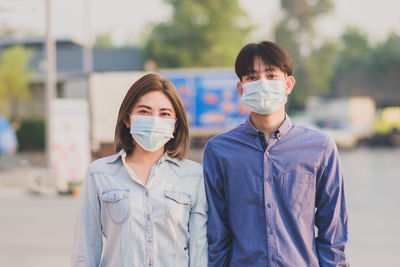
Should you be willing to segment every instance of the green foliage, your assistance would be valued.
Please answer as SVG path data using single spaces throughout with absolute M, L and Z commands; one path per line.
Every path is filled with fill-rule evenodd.
M 28 100 L 30 96 L 29 88 L 28 86 L 32 73 L 32 71 L 28 68 L 28 64 L 33 52 L 21 46 L 15 46 L 4 50 L 0 61 L 0 110 L 6 117 L 10 117 L 10 107 L 15 101 Z
M 110 32 L 106 32 L 108 33 L 103 33 L 96 36 L 95 38 L 94 47 L 105 48 L 110 48 L 114 47 L 114 45 L 111 36 Z
M 342 45 L 339 55 L 338 53 L 337 63 L 335 67 L 335 78 L 339 79 L 345 75 L 353 70 L 364 68 L 367 68 L 371 61 L 372 51 L 366 34 L 362 33 L 358 28 L 348 27 L 342 35 L 341 40 Z
M 378 78 L 383 79 L 389 77 L 400 77 L 400 36 L 395 34 L 396 33 L 391 33 L 385 41 L 377 45 L 373 51 L 372 55 L 371 64 L 371 74 Z
M 285 48 L 291 56 L 294 66 L 294 75 L 296 79 L 296 84 L 292 94 L 289 98 L 289 109 L 301 109 L 304 107 L 305 97 L 313 95 L 327 93 L 330 88 L 331 77 L 333 76 L 333 67 L 335 60 L 335 55 L 337 48 L 335 43 L 328 41 L 317 47 L 314 46 L 314 34 L 315 36 L 314 22 L 322 15 L 329 13 L 334 7 L 333 0 L 281 0 L 281 6 L 284 10 L 284 16 L 275 29 L 275 37 L 276 43 Z
M 29 119 L 21 119 L 21 125 L 17 132 L 16 131 L 20 151 L 43 151 L 45 146 L 45 123 L 44 119 L 38 118 L 33 118 Z
M 171 20 L 154 26 L 152 31 L 149 35 L 145 47 L 145 55 L 146 59 L 155 61 L 159 67 L 171 68 L 178 67 L 233 66 L 237 54 L 246 41 L 246 38 L 252 28 L 247 22 L 247 16 L 239 5 L 237 0 L 196 0 L 192 1 L 178 0 L 164 0 L 167 3 L 173 6 L 173 14 Z

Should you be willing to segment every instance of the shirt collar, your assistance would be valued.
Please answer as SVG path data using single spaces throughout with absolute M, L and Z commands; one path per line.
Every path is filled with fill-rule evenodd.
M 181 161 L 179 159 L 170 157 L 166 151 L 158 161 L 158 163 L 165 162 L 163 161 L 168 161 L 173 163 L 179 166 L 181 165 Z M 123 156 L 125 156 L 127 155 L 125 151 L 126 150 L 121 149 L 118 154 L 111 155 L 107 162 L 107 163 L 111 163 L 110 164 L 115 162 Z
M 244 129 L 246 133 L 253 135 L 257 135 L 259 131 L 254 127 L 251 121 L 251 119 L 250 115 L 249 115 L 246 120 L 244 124 Z
M 285 118 L 283 122 L 275 131 L 276 137 L 279 139 L 289 131 L 292 126 L 292 122 L 289 116 L 285 112 Z M 249 114 L 244 124 L 244 129 L 246 133 L 253 135 L 257 135 L 259 131 L 255 128 L 251 121 L 251 118 Z
M 293 124 L 289 116 L 285 113 L 285 119 L 281 125 L 275 132 L 276 133 L 276 137 L 279 139 L 284 135 L 289 132 Z

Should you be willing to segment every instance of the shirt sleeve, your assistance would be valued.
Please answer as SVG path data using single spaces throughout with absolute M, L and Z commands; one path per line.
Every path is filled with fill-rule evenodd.
M 348 220 L 345 199 L 343 180 L 343 174 L 338 152 L 335 143 L 329 138 L 326 147 L 325 152 L 321 161 L 321 167 L 317 179 L 316 206 L 315 224 L 318 229 L 318 235 L 316 238 L 316 248 L 320 264 L 320 266 L 349 266 L 345 253 L 345 246 L 347 242 L 348 229 L 347 224 Z
M 207 234 L 209 246 L 208 253 L 209 256 L 208 261 L 208 267 L 221 267 L 228 266 L 231 258 L 232 246 L 232 237 L 227 218 L 227 208 L 226 204 L 222 177 L 222 173 L 219 168 L 218 159 L 212 149 L 212 145 L 208 141 L 204 154 L 204 174 L 206 193 L 209 207 L 208 212 Z
M 100 219 L 100 201 L 98 196 L 94 179 L 88 171 L 81 190 L 81 203 L 75 230 L 74 244 L 73 246 L 71 266 L 75 267 L 82 266 L 88 267 L 89 266 L 99 266 L 102 252 L 102 229 Z
M 197 186 L 197 198 L 194 203 L 192 207 L 190 212 L 189 223 L 189 231 L 190 239 L 189 243 L 190 263 L 190 267 L 207 267 L 207 238 L 206 234 L 207 230 L 207 210 L 208 206 L 205 193 L 204 182 L 203 175 L 200 176 L 199 182 Z

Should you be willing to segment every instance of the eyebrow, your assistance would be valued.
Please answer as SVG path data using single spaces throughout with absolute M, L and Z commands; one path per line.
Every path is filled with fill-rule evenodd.
M 151 110 L 153 109 L 149 106 L 142 104 L 143 105 L 139 105 L 135 108 L 144 108 L 150 110 Z M 168 111 L 172 112 L 172 109 L 168 108 L 161 108 L 160 111 Z
M 141 104 L 143 105 L 139 105 L 135 108 L 145 108 L 150 110 L 153 109 L 149 106 L 145 105 Z
M 162 108 L 159 110 L 164 111 L 168 111 L 172 112 L 172 109 L 168 108 Z
M 278 69 L 275 67 L 268 67 L 264 69 L 264 72 L 275 71 Z M 248 75 L 256 73 L 258 73 L 253 69 L 249 70 L 245 75 L 245 76 Z

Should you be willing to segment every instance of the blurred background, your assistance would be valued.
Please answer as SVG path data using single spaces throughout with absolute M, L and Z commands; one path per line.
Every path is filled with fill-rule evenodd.
M 293 60 L 296 84 L 287 104 L 287 112 L 295 122 L 325 132 L 333 137 L 338 146 L 344 170 L 349 219 L 349 240 L 347 251 L 352 266 L 400 266 L 400 193 L 400 85 L 400 2 L 395 0 L 368 1 L 356 0 L 221 0 L 206 1 L 164 0 L 134 1 L 130 0 L 0 0 L 0 266 L 68 266 L 75 222 L 79 203 L 79 188 L 87 167 L 94 159 L 112 154 L 115 122 L 120 104 L 127 90 L 138 78 L 149 72 L 156 72 L 172 81 L 183 99 L 191 127 L 191 149 L 189 158 L 201 163 L 204 145 L 210 137 L 244 122 L 248 112 L 241 104 L 235 88 L 237 81 L 233 67 L 237 53 L 246 43 L 271 40 L 287 49 Z

